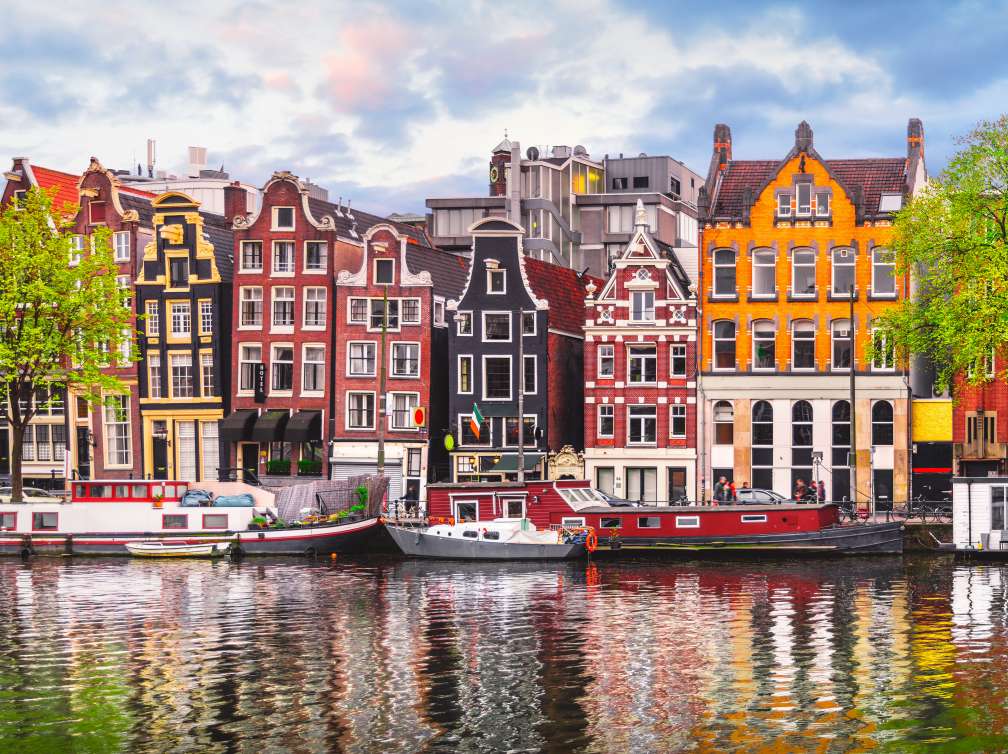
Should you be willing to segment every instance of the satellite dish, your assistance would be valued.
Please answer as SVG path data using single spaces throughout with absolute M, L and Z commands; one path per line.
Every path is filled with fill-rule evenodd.
M 526 154 L 528 159 L 531 161 L 538 161 L 540 154 L 538 148 L 534 146 L 530 146 L 527 150 Z

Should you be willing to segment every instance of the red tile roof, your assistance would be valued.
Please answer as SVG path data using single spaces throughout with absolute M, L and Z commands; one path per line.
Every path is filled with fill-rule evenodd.
M 54 208 L 61 211 L 65 205 L 69 204 L 76 208 L 79 204 L 78 183 L 81 176 L 36 165 L 29 166 L 36 179 L 40 188 L 47 189 L 55 188 Z M 119 192 L 142 197 L 154 198 L 156 194 L 125 185 L 119 187 Z
M 567 332 L 578 334 L 583 332 L 585 317 L 584 298 L 585 294 L 584 287 L 591 279 L 599 289 L 605 284 L 601 279 L 586 275 L 579 277 L 577 271 L 540 261 L 530 257 L 525 257 L 525 270 L 529 283 L 537 297 L 549 301 L 549 326 Z
M 825 160 L 823 161 L 849 193 L 856 187 L 861 187 L 864 204 L 864 212 L 869 215 L 877 213 L 882 192 L 902 193 L 904 189 L 905 160 L 901 158 L 865 158 L 859 159 Z M 744 192 L 747 188 L 751 190 L 751 199 L 755 201 L 759 190 L 772 179 L 781 162 L 772 160 L 738 160 L 729 162 L 711 210 L 712 217 L 742 217 Z

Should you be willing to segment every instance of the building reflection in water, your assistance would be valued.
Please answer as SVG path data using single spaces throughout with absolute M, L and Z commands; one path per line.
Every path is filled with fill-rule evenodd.
M 654 562 L 545 565 L 408 562 L 314 564 L 291 561 L 156 563 L 116 560 L 0 562 L 0 751 L 381 751 L 754 751 L 997 750 L 1007 748 L 1008 641 L 1004 568 L 998 565 L 956 565 L 947 560 L 907 558 L 763 563 Z

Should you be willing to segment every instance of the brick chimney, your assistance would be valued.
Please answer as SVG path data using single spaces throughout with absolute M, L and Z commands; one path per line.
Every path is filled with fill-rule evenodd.
M 715 126 L 713 139 L 714 152 L 718 157 L 718 164 L 719 170 L 723 170 L 727 167 L 727 163 L 732 160 L 732 139 L 730 127 L 725 124 L 718 124 Z
M 922 121 L 918 118 L 910 118 L 908 122 L 907 131 L 907 157 L 910 158 L 916 155 L 923 159 L 924 155 L 924 131 Z
M 239 215 L 247 215 L 248 211 L 247 206 L 248 202 L 247 193 L 241 186 L 239 181 L 234 181 L 224 188 L 224 203 L 225 209 L 224 214 L 226 219 L 229 223 L 233 222 L 234 218 Z

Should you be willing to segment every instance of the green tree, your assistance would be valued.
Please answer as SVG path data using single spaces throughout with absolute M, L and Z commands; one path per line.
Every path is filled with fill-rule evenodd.
M 1006 353 L 1004 346 L 1008 340 L 1008 114 L 997 121 L 980 123 L 971 133 L 959 140 L 960 148 L 943 172 L 907 203 L 895 218 L 893 247 L 899 272 L 910 272 L 917 284 L 914 295 L 876 320 L 876 325 L 903 359 L 914 353 L 928 357 L 934 365 L 939 388 L 956 388 L 958 378 L 973 385 L 986 381 L 993 372 L 992 355 Z
M 5 207 L 0 215 L 0 403 L 6 404 L 12 438 L 11 461 L 12 500 L 19 501 L 22 496 L 22 461 L 25 430 L 38 408 L 32 396 L 75 393 L 91 402 L 99 402 L 104 394 L 125 392 L 126 388 L 118 378 L 103 371 L 127 344 L 133 344 L 129 291 L 119 288 L 108 228 L 100 227 L 93 232 L 90 243 L 79 254 L 74 250 L 73 234 L 62 213 L 53 211 L 51 196 L 32 188 L 20 200 Z

